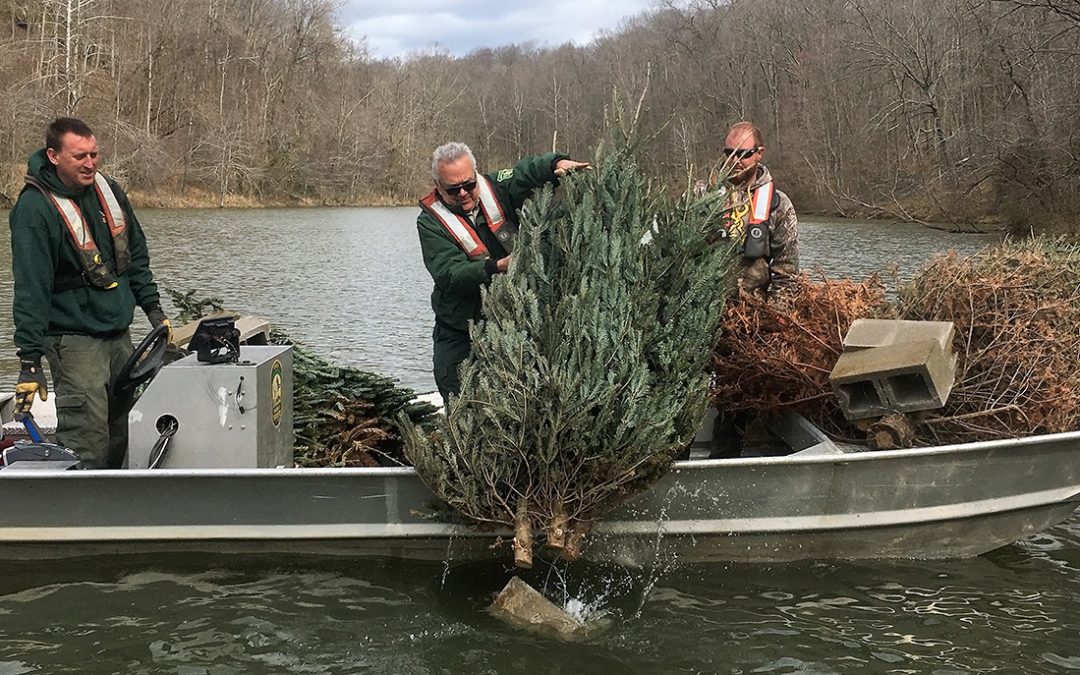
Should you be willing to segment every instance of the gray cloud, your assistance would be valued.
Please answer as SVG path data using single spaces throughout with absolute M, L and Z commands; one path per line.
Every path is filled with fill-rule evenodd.
M 552 0 L 548 2 L 519 3 L 490 0 L 408 0 L 396 3 L 380 2 L 373 0 L 345 0 L 338 14 L 352 37 L 365 40 L 372 55 L 378 57 L 394 57 L 406 55 L 410 51 L 430 49 L 437 46 L 459 56 L 477 48 L 529 43 L 539 46 L 555 46 L 568 42 L 585 45 L 601 32 L 615 30 L 623 20 L 648 9 L 654 0 Z

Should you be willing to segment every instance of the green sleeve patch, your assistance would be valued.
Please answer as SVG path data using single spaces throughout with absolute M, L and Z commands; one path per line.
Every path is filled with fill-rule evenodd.
M 513 177 L 514 173 L 514 168 L 506 168 L 498 171 L 496 178 L 497 182 L 502 182 L 508 180 Z

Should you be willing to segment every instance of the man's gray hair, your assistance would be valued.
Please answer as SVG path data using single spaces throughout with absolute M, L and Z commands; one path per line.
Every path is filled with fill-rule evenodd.
M 434 150 L 432 157 L 432 178 L 437 181 L 439 178 L 438 170 L 439 164 L 453 162 L 463 157 L 468 157 L 474 171 L 476 167 L 476 160 L 470 148 L 465 144 L 461 142 L 450 142 L 440 146 Z

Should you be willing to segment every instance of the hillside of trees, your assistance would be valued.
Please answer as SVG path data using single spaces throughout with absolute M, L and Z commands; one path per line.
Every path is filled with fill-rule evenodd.
M 650 171 L 676 189 L 709 172 L 731 121 L 751 118 L 766 134 L 766 162 L 801 211 L 943 222 L 969 228 L 1000 223 L 1017 230 L 1075 229 L 1080 217 L 1080 0 L 670 0 L 588 45 L 538 48 L 526 44 L 475 51 L 462 57 L 432 51 L 392 60 L 375 59 L 343 33 L 331 0 L 0 0 L 0 205 L 10 204 L 19 191 L 27 155 L 42 144 L 43 126 L 60 113 L 81 116 L 94 127 L 106 153 L 106 167 L 145 205 L 410 203 L 430 185 L 429 156 L 434 146 L 451 139 L 467 141 L 487 170 L 509 165 L 522 155 L 556 148 L 584 158 L 594 151 L 616 97 L 634 106 L 644 92 L 643 127 L 654 131 Z

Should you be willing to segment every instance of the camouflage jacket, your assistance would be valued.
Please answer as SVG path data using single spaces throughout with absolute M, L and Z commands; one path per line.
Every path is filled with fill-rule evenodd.
M 793 204 L 786 194 L 778 189 L 774 189 L 773 205 L 768 222 L 767 252 L 765 256 L 754 258 L 743 257 L 743 270 L 740 280 L 741 287 L 748 291 L 774 296 L 790 284 L 799 271 L 798 220 Z M 754 190 L 772 180 L 770 172 L 763 164 L 759 164 L 757 176 L 747 188 L 732 190 L 727 199 L 727 205 L 732 212 L 746 211 L 749 201 Z M 734 236 L 745 237 L 745 232 L 740 232 Z M 728 228 L 731 223 L 725 223 L 723 227 Z M 739 230 L 744 230 L 746 226 L 740 226 Z

